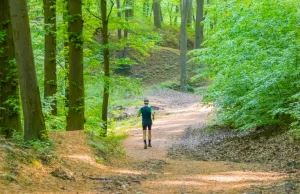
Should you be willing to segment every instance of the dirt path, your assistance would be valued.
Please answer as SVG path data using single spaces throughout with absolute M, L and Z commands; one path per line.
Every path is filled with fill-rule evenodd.
M 174 160 L 167 157 L 167 149 L 173 144 L 188 125 L 204 125 L 207 120 L 208 114 L 210 110 L 195 104 L 182 108 L 177 108 L 169 115 L 155 121 L 153 127 L 153 148 L 143 149 L 142 134 L 142 129 L 137 129 L 130 131 L 130 137 L 125 140 L 124 145 L 127 154 L 133 161 L 130 166 L 139 165 L 140 169 L 145 171 L 149 174 L 155 174 L 155 176 L 142 182 L 140 188 L 145 193 L 223 193 L 240 193 L 244 190 L 253 186 L 272 184 L 285 176 L 275 172 L 264 172 L 262 166 L 237 163 L 223 162 L 204 162 L 186 160 L 183 156 L 180 160 Z
M 243 191 L 253 186 L 267 185 L 276 182 L 285 177 L 283 174 L 272 172 L 267 172 L 263 166 L 253 164 L 249 164 L 225 162 L 209 162 L 188 160 L 182 156 L 177 159 L 172 159 L 167 156 L 167 151 L 189 125 L 193 125 L 200 126 L 205 124 L 210 110 L 200 106 L 195 102 L 199 102 L 199 98 L 192 95 L 179 93 L 172 91 L 156 91 L 154 96 L 150 96 L 150 102 L 162 108 L 165 116 L 161 116 L 154 122 L 153 129 L 152 148 L 143 149 L 142 133 L 142 129 L 133 129 L 129 131 L 129 136 L 123 143 L 127 156 L 114 164 L 113 166 L 104 165 L 96 162 L 94 153 L 87 143 L 87 138 L 85 133 L 81 131 L 54 133 L 51 134 L 51 139 L 56 145 L 56 154 L 59 160 L 54 166 L 45 166 L 37 162 L 33 162 L 29 165 L 18 164 L 15 168 L 19 175 L 16 181 L 9 184 L 0 179 L 0 193 L 78 193 L 97 194 L 95 193 L 116 194 L 140 194 L 203 193 L 207 194 L 214 193 L 244 193 Z

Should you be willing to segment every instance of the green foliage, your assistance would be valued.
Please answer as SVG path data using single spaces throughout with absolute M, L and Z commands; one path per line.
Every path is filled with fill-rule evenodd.
M 11 139 L 11 141 L 14 145 L 16 147 L 22 149 L 29 149 L 34 151 L 39 154 L 47 154 L 54 150 L 54 145 L 51 141 L 47 140 L 43 141 L 39 140 L 36 140 L 24 141 L 23 136 L 19 133 L 13 133 L 13 135 Z
M 16 181 L 19 176 L 19 169 L 22 168 L 20 164 L 35 165 L 39 164 L 50 165 L 54 163 L 57 159 L 53 151 L 54 150 L 54 146 L 52 142 L 48 140 L 44 141 L 37 140 L 31 141 L 24 141 L 23 136 L 19 133 L 13 133 L 13 136 L 7 141 L 5 146 L 7 149 L 4 156 L 4 164 L 3 169 L 5 170 L 6 174 L 3 175 L 4 180 L 9 182 Z
M 112 160 L 118 159 L 122 157 L 124 157 L 125 153 L 121 145 L 121 141 L 125 139 L 126 137 L 126 135 L 121 135 L 115 136 L 116 135 L 111 135 L 105 138 L 103 137 L 94 137 L 93 139 L 89 140 L 89 145 L 96 150 L 96 160 L 101 163 L 110 163 L 114 161 Z
M 5 31 L 1 30 L 0 31 L 0 43 L 4 41 L 5 33 Z
M 300 84 L 299 79 L 300 73 L 299 54 L 300 48 L 299 29 L 300 17 L 298 9 L 300 2 L 299 0 L 257 0 L 253 1 L 247 0 L 233 0 L 227 1 L 215 0 L 207 9 L 208 14 L 204 23 L 206 31 L 206 40 L 204 44 L 205 48 L 192 53 L 196 58 L 200 64 L 206 65 L 201 76 L 208 77 L 212 80 L 212 84 L 205 98 L 205 102 L 214 102 L 217 113 L 217 119 L 219 123 L 244 130 L 255 127 L 271 125 L 278 125 L 283 126 L 291 124 L 294 131 L 299 131 L 300 127 L 299 122 L 299 88 Z
M 2 176 L 4 180 L 10 183 L 11 182 L 16 181 L 16 176 L 11 174 L 3 174 Z
M 102 133 L 101 126 L 102 121 L 101 118 L 102 98 L 104 82 L 104 78 L 103 74 L 93 74 L 96 72 L 92 71 L 85 71 L 86 81 L 86 88 L 85 88 L 87 95 L 85 99 L 86 103 L 86 110 L 85 114 L 86 120 L 85 128 L 89 133 L 94 134 L 100 137 Z M 120 76 L 113 76 L 110 80 L 110 88 L 111 92 L 110 96 L 109 113 L 115 105 L 121 105 L 125 107 L 133 103 L 127 98 L 138 95 L 141 93 L 140 89 L 139 82 L 133 79 L 128 78 Z M 111 128 L 113 124 L 113 120 L 109 120 L 109 124 Z
M 161 88 L 167 88 L 178 91 L 181 91 L 180 86 L 180 82 L 177 80 L 173 81 L 167 81 L 159 84 L 158 87 Z M 192 88 L 191 83 L 188 83 L 188 87 L 187 92 L 189 92 L 193 93 L 195 91 L 193 87 Z

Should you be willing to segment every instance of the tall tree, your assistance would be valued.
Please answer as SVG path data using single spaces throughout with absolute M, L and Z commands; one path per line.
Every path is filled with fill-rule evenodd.
M 56 0 L 44 0 L 44 14 L 45 36 L 45 49 L 44 70 L 44 97 L 46 98 L 55 96 L 57 91 L 57 86 L 56 65 Z M 52 103 L 52 113 L 53 115 L 57 115 L 57 110 L 56 101 L 55 99 Z
M 69 107 L 67 119 L 67 131 L 80 130 L 84 129 L 84 93 L 83 70 L 83 43 L 82 34 L 83 30 L 82 9 L 82 0 L 68 0 L 68 8 L 69 16 L 68 20 L 69 30 L 69 87 Z
M 161 8 L 160 1 L 162 0 L 153 0 L 153 6 L 152 4 L 153 8 L 154 20 L 154 25 L 156 28 L 160 28 L 162 27 L 161 24 L 162 19 L 161 14 Z
M 118 12 L 117 13 L 118 18 L 121 19 L 122 17 L 122 12 L 118 9 L 120 9 L 120 0 L 116 0 Z M 122 30 L 120 29 L 118 29 L 118 39 L 119 41 L 122 37 Z
M 179 11 L 179 7 L 180 6 L 176 5 L 175 14 L 176 14 L 174 20 L 174 26 L 177 26 L 178 20 L 178 16 L 180 9 Z
M 187 90 L 187 69 L 186 65 L 187 61 L 187 25 L 188 9 L 191 2 L 191 0 L 182 0 L 181 5 L 181 17 L 180 36 L 180 57 L 181 73 L 180 84 L 181 90 L 186 92 Z
M 203 31 L 203 25 L 201 25 L 201 23 L 204 19 L 204 0 L 197 0 L 197 4 L 196 19 L 195 36 L 195 48 L 198 49 L 200 48 L 202 43 L 203 43 L 203 36 L 204 38 Z
M 13 36 L 15 48 L 15 51 L 18 69 L 18 74 L 20 86 L 21 95 L 23 112 L 24 118 L 24 136 L 25 140 L 29 140 L 36 139 L 40 138 L 41 132 L 45 130 L 44 116 L 43 116 L 39 90 L 37 80 L 32 46 L 28 14 L 27 5 L 27 0 L 9 0 L 12 27 L 13 29 Z
M 65 64 L 64 69 L 65 75 L 64 79 L 65 85 L 64 83 L 65 89 L 65 108 L 68 108 L 69 106 L 69 44 L 68 27 L 68 2 L 65 2 L 63 11 L 64 29 L 65 33 L 66 31 L 66 35 L 64 35 L 64 50 L 63 52 L 64 56 L 64 60 Z
M 126 6 L 127 6 L 127 9 L 125 11 L 125 15 L 127 12 L 127 17 L 131 18 L 132 17 L 134 16 L 134 0 L 126 0 L 124 1 Z
M 116 0 L 117 7 L 118 11 L 117 13 L 117 17 L 121 20 L 122 16 L 122 12 L 120 10 L 121 6 L 120 4 L 120 0 Z M 125 52 L 127 51 L 124 49 L 120 50 L 118 50 L 117 53 L 118 58 L 124 58 L 126 54 Z M 118 40 L 121 40 L 122 38 L 122 29 L 119 28 L 118 31 Z
M 127 8 L 126 7 L 125 14 L 125 20 L 128 21 L 134 16 L 134 9 L 133 11 L 134 5 L 134 0 L 124 0 L 124 3 Z M 124 37 L 127 38 L 128 36 L 128 29 L 125 29 L 124 32 Z
M 189 0 L 191 1 L 189 4 L 188 9 L 187 24 L 188 27 L 191 27 L 193 19 L 193 0 Z
M 11 18 L 9 10 L 9 0 L 2 0 L 0 8 L 0 29 L 4 34 L 3 40 L 0 40 L 0 102 L 0 134 L 1 134 L 7 137 L 11 137 L 13 131 L 21 131 L 21 122 L 19 112 L 19 102 L 18 83 L 17 68 L 15 60 L 15 50 L 13 40 L 13 32 L 11 22 Z
M 109 99 L 110 79 L 110 70 L 109 51 L 108 45 L 109 41 L 108 27 L 109 21 L 109 15 L 107 15 L 107 1 L 105 0 L 101 0 L 100 4 L 101 8 L 102 30 L 101 28 L 104 48 L 103 52 L 104 62 L 104 90 L 103 94 L 102 113 L 102 119 L 104 126 L 104 136 L 108 135 L 107 134 L 108 122 L 108 105 Z
M 151 14 L 149 13 L 150 11 L 150 0 L 144 0 L 143 7 L 143 14 L 146 18 L 147 17 Z
M 134 18 L 134 0 L 124 0 L 124 3 L 127 8 L 126 7 L 125 14 L 125 20 L 128 22 L 133 16 Z M 125 45 L 124 49 L 121 53 L 121 58 L 126 58 L 127 55 L 128 45 Z M 129 33 L 127 28 L 125 28 L 124 33 L 124 38 L 128 39 L 128 35 Z

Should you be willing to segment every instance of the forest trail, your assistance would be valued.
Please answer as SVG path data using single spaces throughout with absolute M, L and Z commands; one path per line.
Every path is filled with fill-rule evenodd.
M 130 137 L 125 140 L 124 145 L 127 155 L 136 162 L 130 164 L 135 165 L 140 163 L 144 165 L 144 170 L 149 174 L 155 174 L 154 178 L 148 179 L 142 182 L 140 186 L 143 193 L 203 193 L 240 193 L 244 190 L 253 186 L 267 185 L 275 182 L 280 179 L 284 178 L 283 174 L 272 172 L 266 172 L 262 171 L 263 167 L 256 165 L 245 164 L 241 163 L 223 162 L 216 162 L 194 161 L 189 160 L 183 157 L 177 161 L 167 157 L 167 149 L 171 147 L 176 141 L 179 135 L 182 134 L 185 128 L 192 125 L 204 125 L 207 121 L 208 115 L 211 109 L 203 107 L 198 104 L 193 104 L 189 106 L 173 109 L 170 115 L 165 116 L 154 122 L 152 135 L 153 139 L 152 148 L 143 149 L 142 134 L 142 129 L 135 129 L 129 132 Z
M 63 132 L 49 134 L 56 147 L 56 152 L 59 162 L 52 166 L 44 166 L 38 163 L 33 163 L 33 165 L 23 165 L 18 167 L 18 174 L 23 176 L 17 182 L 13 182 L 9 184 L 0 184 L 0 189 L 1 193 L 80 193 L 94 194 L 98 193 L 113 194 L 161 194 L 202 193 L 206 194 L 215 193 L 243 193 L 244 190 L 254 186 L 263 186 L 275 183 L 281 179 L 286 178 L 284 174 L 266 171 L 264 166 L 256 164 L 249 164 L 226 162 L 196 161 L 188 159 L 183 156 L 179 158 L 175 159 L 168 157 L 168 149 L 177 141 L 180 136 L 188 126 L 201 126 L 206 124 L 209 114 L 211 110 L 202 106 L 198 103 L 200 99 L 196 98 L 192 95 L 169 91 L 155 91 L 156 96 L 149 97 L 151 105 L 162 108 L 163 112 L 154 122 L 152 136 L 152 148 L 143 149 L 142 132 L 140 128 L 128 130 L 129 136 L 123 143 L 124 148 L 126 152 L 126 157 L 121 158 L 110 165 L 101 164 L 95 161 L 95 154 L 87 143 L 87 135 L 81 131 Z

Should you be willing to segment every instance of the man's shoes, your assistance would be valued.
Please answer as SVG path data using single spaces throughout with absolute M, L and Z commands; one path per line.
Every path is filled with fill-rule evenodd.
M 145 143 L 144 148 L 145 149 L 147 149 L 147 145 Z
M 148 147 L 152 147 L 152 145 L 150 144 L 148 144 Z

